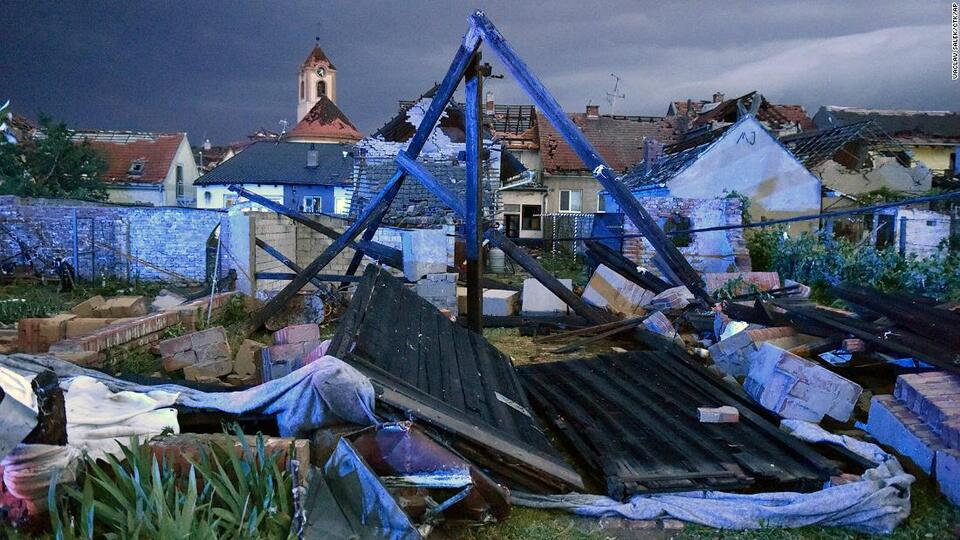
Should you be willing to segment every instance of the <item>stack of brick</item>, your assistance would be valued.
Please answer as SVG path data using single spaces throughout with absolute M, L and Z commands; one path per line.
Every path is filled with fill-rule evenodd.
M 315 324 L 290 325 L 273 333 L 274 345 L 260 350 L 258 365 L 260 369 L 260 378 L 264 383 L 287 375 L 320 357 L 316 354 L 311 354 L 321 345 L 319 326 Z
M 761 405 L 784 418 L 818 422 L 826 415 L 844 423 L 848 420 L 862 391 L 859 385 L 815 363 L 800 357 L 769 343 L 764 343 L 753 356 L 750 368 L 744 383 L 744 390 Z
M 212 382 L 220 377 L 224 377 L 233 371 L 233 362 L 231 358 L 231 352 L 224 327 L 216 327 L 161 341 L 159 345 L 164 370 L 168 372 L 182 369 L 186 380 L 206 382 Z
M 867 431 L 881 443 L 893 447 L 898 453 L 907 457 L 925 472 L 934 476 L 945 496 L 956 505 L 960 505 L 960 376 L 944 372 L 928 372 L 924 373 L 900 375 L 897 379 L 893 395 L 875 396 L 872 400 L 868 418 Z
M 417 294 L 439 309 L 448 311 L 456 315 L 458 314 L 458 288 L 456 283 L 457 277 L 457 273 L 432 273 L 417 281 L 415 288 Z
M 148 304 L 145 297 L 141 296 L 120 296 L 107 299 L 92 308 L 94 317 L 103 318 L 126 318 L 143 316 L 148 313 Z

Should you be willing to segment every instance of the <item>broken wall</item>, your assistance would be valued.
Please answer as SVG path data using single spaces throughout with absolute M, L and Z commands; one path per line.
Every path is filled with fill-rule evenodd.
M 914 167 L 904 167 L 893 157 L 878 156 L 873 158 L 874 166 L 871 170 L 866 171 L 852 170 L 831 159 L 813 168 L 813 172 L 820 177 L 824 187 L 846 194 L 853 195 L 864 193 L 884 188 L 898 192 L 921 193 L 929 191 L 932 185 L 932 173 L 922 163 Z M 824 207 L 830 206 L 828 201 L 824 201 Z
M 894 223 L 894 237 L 899 242 L 902 225 L 906 226 L 905 250 L 907 254 L 912 254 L 921 257 L 929 257 L 937 252 L 942 242 L 949 239 L 951 227 L 951 216 L 928 210 L 901 208 L 897 211 Z M 905 223 L 902 218 L 906 218 Z
M 147 265 L 127 259 L 121 253 L 128 254 L 160 268 L 200 281 L 205 280 L 207 264 L 207 242 L 223 216 L 223 212 L 174 207 L 131 207 L 67 200 L 18 198 L 4 195 L 0 200 L 0 260 L 21 252 L 21 242 L 35 257 L 36 268 L 51 270 L 54 257 L 64 257 L 73 264 L 74 212 L 77 218 L 76 235 L 79 255 L 78 274 L 85 279 L 102 275 L 130 279 L 169 281 L 172 277 Z
M 689 218 L 689 228 L 694 229 L 725 225 L 738 225 L 742 223 L 742 201 L 736 198 L 722 199 L 693 199 L 666 197 L 643 197 L 638 200 L 660 227 L 670 229 L 669 221 L 674 220 L 674 226 L 680 226 L 677 230 L 687 229 L 685 222 L 677 224 L 676 216 Z M 751 270 L 750 256 L 742 228 L 689 234 L 689 245 L 684 245 L 683 239 L 672 237 L 680 252 L 698 272 L 734 272 Z M 634 236 L 624 239 L 623 253 L 628 259 L 649 270 L 659 273 L 652 261 L 656 251 L 645 238 Z M 624 223 L 624 235 L 640 235 L 639 229 L 627 218 Z

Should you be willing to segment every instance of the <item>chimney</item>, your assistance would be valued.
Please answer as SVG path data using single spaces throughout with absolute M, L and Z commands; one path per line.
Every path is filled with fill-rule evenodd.
M 492 92 L 488 91 L 486 94 L 485 109 L 485 114 L 492 117 L 495 113 L 495 105 L 494 96 Z
M 715 92 L 712 97 L 712 101 L 715 103 L 720 103 L 724 101 L 724 94 L 720 92 Z
M 643 168 L 644 174 L 649 174 L 653 170 L 655 163 L 662 157 L 663 145 L 660 141 L 652 138 L 645 138 L 643 142 Z
M 307 153 L 306 167 L 311 168 L 317 168 L 319 165 L 319 152 L 317 149 L 315 144 L 311 143 Z
M 600 115 L 599 114 L 599 105 L 587 104 L 586 107 L 586 117 L 589 119 L 598 119 Z

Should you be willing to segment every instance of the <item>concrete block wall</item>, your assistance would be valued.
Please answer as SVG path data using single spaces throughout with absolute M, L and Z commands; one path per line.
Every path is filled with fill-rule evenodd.
M 9 233 L 0 237 L 0 259 L 20 253 L 22 244 L 33 254 L 35 266 L 42 270 L 53 270 L 50 266 L 55 257 L 63 257 L 72 261 L 74 229 L 73 214 L 77 216 L 76 232 L 79 255 L 78 274 L 84 279 L 102 275 L 133 279 L 169 281 L 173 278 L 146 265 L 128 259 L 120 253 L 128 254 L 164 269 L 201 281 L 205 279 L 207 262 L 206 243 L 224 213 L 219 211 L 174 207 L 138 207 L 110 205 L 80 201 L 49 199 L 36 199 L 2 196 L 0 200 L 0 223 Z
M 254 212 L 249 214 L 252 221 L 251 228 L 255 236 L 266 242 L 302 267 L 306 267 L 334 241 L 322 234 L 279 214 L 270 212 Z M 288 273 L 292 271 L 261 249 L 255 249 L 254 272 L 275 272 Z M 402 249 L 402 229 L 390 227 L 380 227 L 373 240 L 397 249 Z M 354 249 L 346 248 L 320 273 L 327 274 L 344 274 L 354 254 Z M 311 217 L 323 225 L 342 233 L 349 227 L 350 221 L 335 216 L 317 215 Z M 283 288 L 288 282 L 277 280 L 257 280 L 256 290 L 274 290 Z M 454 227 L 449 225 L 443 227 L 447 234 L 447 251 L 449 264 L 453 265 L 455 237 L 453 237 Z M 358 271 L 359 275 L 367 265 L 374 260 L 365 256 Z M 391 273 L 402 277 L 402 272 L 391 269 Z M 306 290 L 313 290 L 313 286 L 308 284 Z
M 750 256 L 742 229 L 726 230 L 692 234 L 690 246 L 678 248 L 695 269 L 701 272 L 731 272 L 751 270 Z M 644 197 L 637 200 L 662 227 L 671 216 L 678 215 L 690 218 L 692 229 L 723 225 L 734 225 L 742 223 L 742 202 L 738 199 L 686 199 L 670 197 Z M 655 251 L 650 243 L 644 238 L 634 237 L 624 239 L 623 252 L 626 257 L 646 269 L 659 273 L 652 261 Z M 640 232 L 629 219 L 624 219 L 624 235 L 636 235 Z
M 936 253 L 941 243 L 949 238 L 951 227 L 951 216 L 946 214 L 928 210 L 902 208 L 897 212 L 894 222 L 894 239 L 895 245 L 899 246 L 901 218 L 906 218 L 906 254 L 916 254 L 919 257 L 928 257 Z

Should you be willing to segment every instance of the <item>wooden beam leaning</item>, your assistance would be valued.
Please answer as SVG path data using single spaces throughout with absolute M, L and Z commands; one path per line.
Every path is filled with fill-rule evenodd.
M 477 333 L 482 333 L 482 300 L 483 290 L 480 284 L 482 273 L 481 246 L 483 186 L 481 179 L 482 151 L 481 107 L 482 81 L 479 64 L 481 52 L 477 51 L 465 75 L 465 97 L 466 179 L 464 232 L 466 239 L 467 326 L 471 330 Z
M 359 282 L 362 278 L 358 276 L 332 275 L 330 274 L 317 274 L 311 281 L 311 283 L 322 282 L 344 281 L 349 282 Z M 295 278 L 297 274 L 295 273 L 271 272 L 257 272 L 255 275 L 257 279 L 284 280 L 288 281 Z
M 313 275 L 317 274 L 364 231 L 372 238 L 387 209 L 399 191 L 406 173 L 400 167 L 356 221 L 293 280 L 252 316 L 247 329 L 249 333 L 261 327 L 279 308 L 285 304 L 307 283 Z M 437 91 L 429 107 L 408 146 L 406 154 L 416 159 L 450 99 L 480 43 L 479 35 L 471 27 L 465 36 L 440 87 Z M 362 248 L 357 250 L 357 256 L 361 254 Z
M 428 138 L 454 93 L 480 43 L 479 35 L 471 27 L 464 38 L 445 76 L 435 93 L 430 105 L 407 148 L 405 154 L 416 158 L 420 153 Z M 367 241 L 372 240 L 387 211 L 385 207 L 372 221 L 363 235 L 363 240 Z M 346 275 L 354 275 L 359 267 L 363 254 L 362 249 L 356 251 L 346 271 Z
M 301 224 L 334 240 L 338 239 L 342 234 L 311 219 L 306 215 L 296 210 L 288 208 L 281 204 L 236 185 L 230 185 L 228 189 L 249 200 L 287 217 Z M 373 258 L 393 268 L 402 269 L 402 252 L 397 249 L 371 241 L 359 241 L 348 244 L 352 248 L 363 251 Z
M 578 128 L 573 123 L 550 93 L 533 74 L 484 13 L 478 9 L 469 19 L 473 28 L 481 35 L 483 40 L 498 56 L 504 65 L 540 110 L 550 121 L 601 184 L 613 197 L 628 219 L 632 221 L 654 247 L 670 264 L 690 291 L 698 298 L 712 304 L 713 300 L 706 291 L 699 276 L 625 185 L 621 183 Z
M 582 316 L 593 324 L 607 323 L 615 317 L 591 306 L 570 290 L 565 287 L 552 275 L 548 272 L 531 256 L 500 232 L 494 229 L 489 229 L 483 234 L 492 244 L 500 248 L 536 279 L 574 310 L 577 314 Z M 465 213 L 464 207 L 448 188 L 440 184 L 438 180 L 417 162 L 402 154 L 397 156 L 397 163 L 442 201 L 450 201 L 451 208 L 457 216 L 462 219 Z

